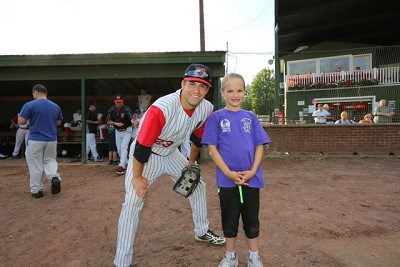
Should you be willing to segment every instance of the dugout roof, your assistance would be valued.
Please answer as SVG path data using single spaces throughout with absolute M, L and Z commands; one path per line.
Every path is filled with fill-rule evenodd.
M 0 84 L 1 98 L 6 98 L 12 96 L 30 96 L 32 87 L 37 83 L 43 83 L 49 90 L 49 96 L 80 96 L 83 83 L 87 95 L 112 95 L 119 93 L 124 95 L 131 94 L 140 94 L 140 88 L 146 88 L 152 95 L 164 95 L 179 89 L 184 72 L 187 66 L 192 63 L 203 63 L 211 68 L 213 77 L 213 88 L 219 88 L 219 78 L 224 76 L 226 51 L 214 51 L 210 52 L 180 52 L 146 53 L 121 53 L 87 54 L 36 55 L 18 55 L 0 56 Z M 208 96 L 213 95 L 212 91 Z

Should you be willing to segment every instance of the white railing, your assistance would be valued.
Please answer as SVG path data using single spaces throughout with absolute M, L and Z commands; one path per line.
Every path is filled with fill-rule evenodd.
M 326 88 L 337 87 L 343 87 L 364 86 L 382 84 L 396 84 L 400 83 L 400 67 L 390 67 L 388 68 L 378 68 L 362 70 L 325 73 L 315 74 L 315 73 L 303 75 L 286 76 L 286 82 L 289 90 L 304 89 Z

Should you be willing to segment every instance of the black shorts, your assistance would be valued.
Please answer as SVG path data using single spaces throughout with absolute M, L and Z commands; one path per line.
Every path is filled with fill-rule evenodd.
M 240 200 L 240 195 L 238 187 L 228 188 L 220 188 L 219 193 L 221 211 L 222 229 L 223 227 L 224 236 L 228 238 L 233 238 L 237 236 L 239 224 L 239 217 L 242 216 L 243 228 L 247 238 L 251 239 L 259 236 L 259 231 L 259 188 L 251 188 L 246 186 L 242 186 L 243 202 L 242 204 Z
M 115 133 L 109 133 L 109 151 L 117 151 L 116 141 L 115 137 Z

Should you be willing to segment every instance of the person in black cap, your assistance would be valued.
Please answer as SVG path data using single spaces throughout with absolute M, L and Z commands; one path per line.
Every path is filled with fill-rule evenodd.
M 139 124 L 138 135 L 131 145 L 130 149 L 128 167 L 125 177 L 126 196 L 119 219 L 116 255 L 113 263 L 117 266 L 128 266 L 132 263 L 134 243 L 139 223 L 139 218 L 149 187 L 162 175 L 169 175 L 174 183 L 179 179 L 182 169 L 187 165 L 194 165 L 201 148 L 201 139 L 204 127 L 204 123 L 213 110 L 213 105 L 208 101 L 204 99 L 211 86 L 211 71 L 207 66 L 200 64 L 191 64 L 186 70 L 181 83 L 181 88 L 175 92 L 159 98 L 147 109 Z M 214 245 L 221 245 L 225 244 L 225 238 L 217 235 L 210 230 L 207 217 L 206 184 L 202 180 L 194 192 L 188 198 L 193 214 L 195 241 L 210 243 Z M 178 147 L 189 138 L 192 142 L 189 160 L 179 152 Z
M 131 109 L 126 105 L 125 105 L 122 97 L 119 93 L 114 96 L 114 103 L 115 105 L 110 108 L 108 112 L 107 123 L 108 125 L 112 125 L 115 129 L 115 138 L 117 149 L 120 159 L 119 165 L 114 172 L 120 175 L 124 174 L 127 166 L 128 156 L 128 150 L 131 139 L 133 129 L 132 127 L 134 115 Z

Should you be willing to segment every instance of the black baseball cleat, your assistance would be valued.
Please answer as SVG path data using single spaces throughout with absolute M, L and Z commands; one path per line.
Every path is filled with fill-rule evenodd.
M 221 245 L 225 244 L 226 241 L 225 238 L 217 235 L 210 230 L 209 230 L 202 236 L 195 236 L 195 240 L 201 242 L 206 242 L 210 243 L 214 245 Z
M 61 190 L 61 185 L 60 181 L 58 177 L 53 177 L 51 181 L 51 193 L 54 194 L 58 194 Z
M 38 193 L 32 193 L 32 196 L 35 198 L 39 198 L 43 197 L 43 192 L 41 191 L 36 192 Z

